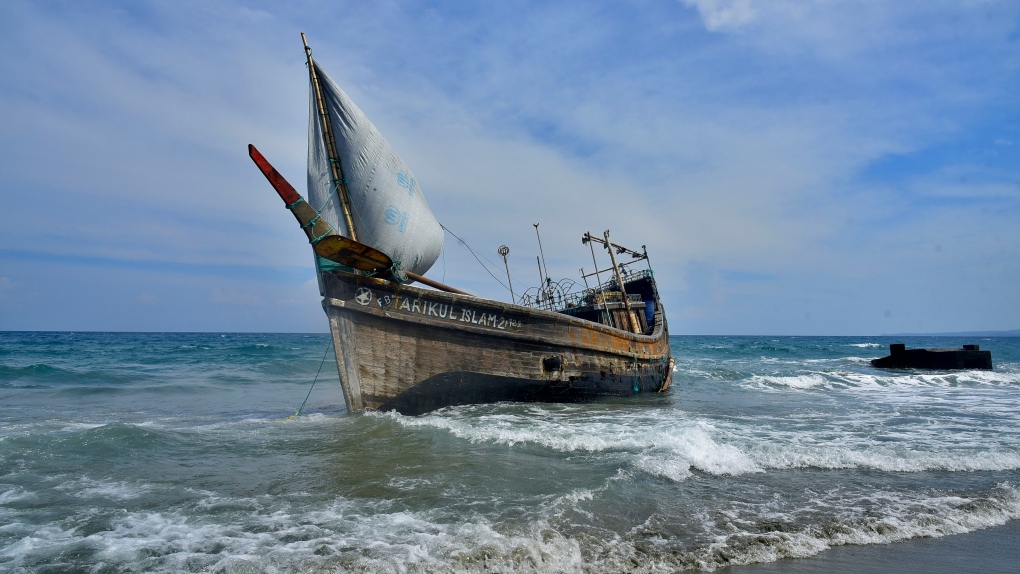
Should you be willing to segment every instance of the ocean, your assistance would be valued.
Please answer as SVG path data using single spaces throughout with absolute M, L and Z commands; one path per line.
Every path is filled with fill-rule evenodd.
M 864 571 L 939 571 L 940 555 L 961 559 L 975 571 L 1013 571 L 1020 510 L 1020 338 L 897 338 L 909 347 L 953 347 L 974 342 L 993 352 L 994 371 L 879 371 L 867 362 L 888 352 L 889 337 L 672 337 L 677 364 L 671 392 L 588 404 L 499 404 L 450 408 L 420 417 L 373 413 L 346 415 L 334 365 L 325 334 L 0 333 L 0 572 L 666 572 L 679 571 L 774 572 L 854 569 Z M 290 419 L 314 383 L 302 415 Z

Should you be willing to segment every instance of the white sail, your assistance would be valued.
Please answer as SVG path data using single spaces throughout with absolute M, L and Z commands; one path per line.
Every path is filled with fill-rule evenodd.
M 322 70 L 317 64 L 313 64 L 319 79 L 351 205 L 352 218 L 357 240 L 385 252 L 404 269 L 423 275 L 434 264 L 443 246 L 444 234 L 441 226 L 428 206 L 412 173 L 371 122 L 353 102 Z M 308 167 L 308 196 L 310 204 L 341 234 L 349 236 L 340 200 L 331 171 L 313 86 L 311 93 L 309 124 Z

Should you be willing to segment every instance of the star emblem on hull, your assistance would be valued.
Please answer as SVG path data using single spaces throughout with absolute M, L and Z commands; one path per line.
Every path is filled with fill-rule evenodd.
M 364 306 L 369 304 L 372 300 L 373 296 L 371 291 L 365 287 L 357 288 L 354 298 L 357 303 Z

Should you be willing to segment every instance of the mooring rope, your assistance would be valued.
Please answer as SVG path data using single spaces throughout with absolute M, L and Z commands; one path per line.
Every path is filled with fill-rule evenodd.
M 328 345 L 320 363 L 320 366 L 309 390 L 304 400 L 294 414 L 284 419 L 279 420 L 276 422 L 285 422 L 300 416 L 301 412 L 306 404 L 321 372 L 323 366 L 327 355 L 332 346 L 333 341 L 331 336 L 330 336 Z

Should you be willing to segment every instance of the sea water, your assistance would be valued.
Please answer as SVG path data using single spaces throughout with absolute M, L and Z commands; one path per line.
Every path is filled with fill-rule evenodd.
M 671 342 L 677 364 L 670 392 L 584 404 L 499 404 L 450 408 L 419 417 L 375 413 L 346 415 L 326 334 L 0 333 L 0 572 L 452 572 L 667 572 L 806 558 L 845 545 L 888 545 L 916 537 L 939 538 L 999 526 L 1020 517 L 1020 338 L 674 337 Z M 994 371 L 882 371 L 868 364 L 899 340 L 913 348 L 977 343 L 993 353 Z M 302 415 L 288 420 L 308 392 L 316 381 Z

